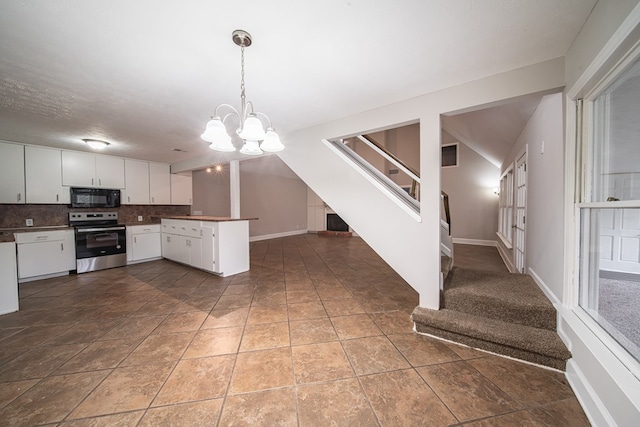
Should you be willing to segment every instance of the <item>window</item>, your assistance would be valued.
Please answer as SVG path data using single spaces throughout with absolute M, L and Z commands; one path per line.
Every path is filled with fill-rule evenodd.
M 513 212 L 513 165 L 511 165 L 500 178 L 499 213 L 498 235 L 503 241 L 507 248 L 512 248 Z
M 584 102 L 588 123 L 588 136 L 585 140 L 587 156 L 585 185 L 580 196 L 580 244 L 579 305 L 592 319 L 624 348 L 636 361 L 640 361 L 640 311 L 636 303 L 640 300 L 640 143 L 640 124 L 637 119 L 640 115 L 640 60 L 636 60 L 620 73 L 604 88 Z
M 451 167 L 458 166 L 458 142 L 453 144 L 443 145 L 441 148 L 441 167 Z

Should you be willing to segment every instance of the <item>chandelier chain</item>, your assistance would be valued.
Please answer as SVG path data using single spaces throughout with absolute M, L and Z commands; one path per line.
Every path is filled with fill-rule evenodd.
M 242 110 L 243 116 L 246 112 L 244 111 L 245 107 L 245 85 L 244 74 L 245 76 L 244 67 L 244 49 L 245 49 L 244 45 L 242 46 L 241 47 L 241 92 L 242 106 L 243 112 Z

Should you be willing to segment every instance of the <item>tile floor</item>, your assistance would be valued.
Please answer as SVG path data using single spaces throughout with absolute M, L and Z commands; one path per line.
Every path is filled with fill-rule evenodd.
M 0 425 L 117 426 L 243 426 L 431 426 L 458 425 L 481 426 L 581 426 L 589 424 L 562 374 L 414 334 L 408 315 L 419 301 L 416 293 L 358 238 L 336 238 L 305 235 L 251 244 L 251 271 L 224 279 L 167 261 L 158 261 L 103 271 L 21 284 L 21 312 L 0 316 Z

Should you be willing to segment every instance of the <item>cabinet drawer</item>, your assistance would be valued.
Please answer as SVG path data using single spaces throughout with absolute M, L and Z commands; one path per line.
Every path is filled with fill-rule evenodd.
M 201 237 L 201 221 L 190 220 L 162 219 L 161 229 L 163 233 L 174 234 L 190 237 Z
M 159 233 L 161 229 L 161 228 L 160 224 L 152 224 L 150 225 L 149 225 L 130 226 L 132 234 L 135 235 L 153 233 Z
M 58 230 L 54 231 L 43 231 L 31 232 L 15 233 L 15 241 L 17 244 L 34 243 L 52 241 L 58 241 L 63 240 L 67 237 L 68 233 L 73 233 L 73 230 Z
M 200 221 L 180 220 L 178 223 L 179 230 L 179 234 L 190 237 L 201 237 L 201 226 Z

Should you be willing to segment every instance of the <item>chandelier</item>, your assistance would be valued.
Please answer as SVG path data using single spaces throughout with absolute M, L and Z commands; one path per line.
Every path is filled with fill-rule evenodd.
M 224 122 L 230 117 L 235 115 L 239 121 L 239 127 L 234 131 L 243 141 L 243 145 L 239 152 L 249 155 L 261 155 L 263 151 L 272 152 L 280 151 L 284 148 L 278 135 L 275 131 L 269 118 L 266 114 L 254 111 L 253 103 L 246 101 L 244 74 L 244 49 L 252 44 L 251 34 L 243 30 L 235 30 L 232 34 L 233 42 L 241 48 L 241 111 L 228 104 L 219 104 L 201 136 L 203 140 L 211 143 L 210 148 L 217 151 L 230 152 L 236 150 Z M 231 110 L 222 117 L 218 113 L 224 109 Z M 265 131 L 261 118 L 269 124 Z

